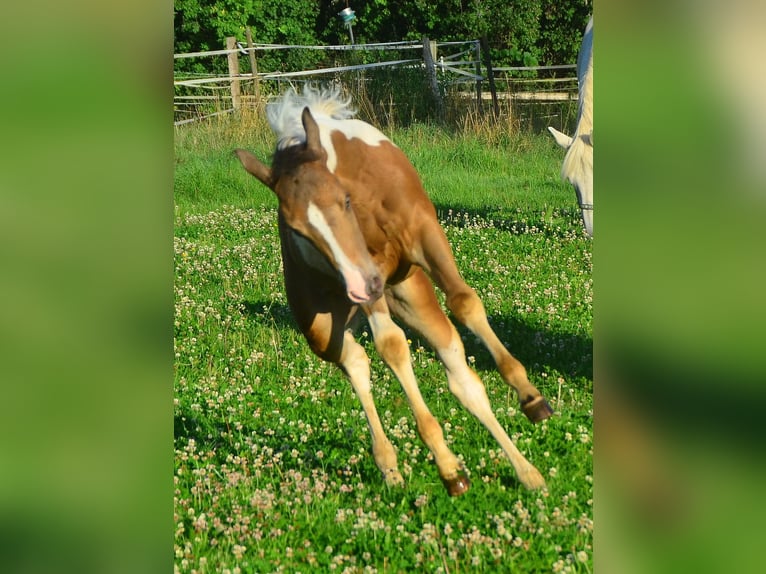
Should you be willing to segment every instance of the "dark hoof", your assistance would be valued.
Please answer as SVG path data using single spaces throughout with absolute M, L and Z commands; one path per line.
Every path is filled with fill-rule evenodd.
M 553 414 L 553 410 L 546 400 L 541 395 L 535 398 L 522 405 L 522 410 L 529 420 L 534 423 L 539 422 L 548 418 Z
M 469 490 L 470 486 L 470 480 L 462 472 L 457 474 L 457 476 L 452 479 L 446 479 L 442 478 L 442 481 L 450 496 L 460 496 Z

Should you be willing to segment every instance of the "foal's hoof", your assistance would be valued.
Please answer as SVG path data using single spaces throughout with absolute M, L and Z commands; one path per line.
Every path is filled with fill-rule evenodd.
M 543 396 L 538 396 L 522 405 L 522 410 L 529 420 L 534 423 L 539 422 L 548 418 L 553 414 L 553 410 Z
M 460 471 L 454 478 L 450 479 L 442 478 L 442 481 L 449 495 L 454 497 L 462 495 L 470 489 L 470 480 Z
M 530 466 L 518 475 L 523 486 L 529 490 L 537 490 L 546 488 L 546 484 L 544 479 L 538 470 L 534 467 L 530 465 Z
M 385 483 L 390 487 L 402 487 L 404 484 L 404 480 L 400 472 L 396 469 L 388 469 L 382 473 L 384 478 Z

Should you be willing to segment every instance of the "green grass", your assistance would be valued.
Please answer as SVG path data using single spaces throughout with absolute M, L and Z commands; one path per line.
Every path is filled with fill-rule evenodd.
M 257 121 L 232 122 L 228 119 L 202 126 L 185 126 L 176 132 L 175 301 L 175 564 L 177 572 L 592 572 L 592 312 L 591 241 L 583 235 L 572 189 L 559 180 L 560 152 L 545 136 L 502 135 L 488 144 L 478 135 L 464 137 L 421 125 L 388 135 L 412 158 L 433 198 L 465 278 L 481 295 L 496 333 L 528 368 L 531 381 L 548 397 L 557 414 L 535 427 L 520 414 L 514 393 L 501 381 L 486 350 L 463 331 L 467 354 L 485 384 L 496 415 L 521 450 L 547 478 L 547 492 L 526 492 L 491 435 L 447 392 L 445 375 L 434 354 L 410 333 L 413 361 L 425 400 L 444 428 L 448 445 L 463 460 L 473 483 L 470 492 L 454 500 L 446 495 L 428 451 L 420 440 L 399 384 L 377 357 L 368 330 L 361 326 L 359 336 L 372 359 L 373 391 L 385 428 L 397 449 L 406 487 L 391 489 L 384 484 L 374 463 L 364 415 L 348 382 L 335 367 L 316 358 L 294 327 L 283 291 L 274 197 L 240 167 L 230 150 L 246 146 L 268 159 L 272 138 Z

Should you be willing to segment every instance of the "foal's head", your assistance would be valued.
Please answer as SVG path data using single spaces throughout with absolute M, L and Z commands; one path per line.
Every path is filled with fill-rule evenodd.
M 275 192 L 278 198 L 280 213 L 293 235 L 292 239 L 298 247 L 305 262 L 316 269 L 340 275 L 345 285 L 348 298 L 353 304 L 373 301 L 383 294 L 383 281 L 369 253 L 353 209 L 351 195 L 326 165 L 326 153 L 321 146 L 319 128 L 308 108 L 304 108 L 301 118 L 307 141 L 276 151 L 272 169 L 262 163 L 249 151 L 238 149 L 236 153 L 246 170 Z

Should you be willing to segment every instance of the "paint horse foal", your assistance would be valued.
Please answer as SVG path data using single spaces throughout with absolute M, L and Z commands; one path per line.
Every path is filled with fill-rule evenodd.
M 414 414 L 419 435 L 432 453 L 441 478 L 450 495 L 461 495 L 471 486 L 458 460 L 444 442 L 442 430 L 421 396 L 412 367 L 406 335 L 392 320 L 391 312 L 422 335 L 434 348 L 446 368 L 450 391 L 486 426 L 507 454 L 521 482 L 530 490 L 546 486 L 540 472 L 524 458 L 496 419 L 480 379 L 467 365 L 462 340 L 437 301 L 429 276 L 445 292 L 447 305 L 454 315 L 487 345 L 505 381 L 516 390 L 524 413 L 534 422 L 551 416 L 550 406 L 527 378 L 525 369 L 506 349 L 489 326 L 481 300 L 459 275 L 450 246 L 415 170 L 400 149 L 369 124 L 352 118 L 347 102 L 339 101 L 337 92 L 320 92 L 307 88 L 302 96 L 292 91 L 268 108 L 269 120 L 279 139 L 271 169 L 246 150 L 235 150 L 246 170 L 275 192 L 279 201 L 278 221 L 288 302 L 299 327 L 318 357 L 338 364 L 349 378 L 365 412 L 371 434 L 373 456 L 388 485 L 404 484 L 393 446 L 385 434 L 372 397 L 368 356 L 347 328 L 354 313 L 361 307 L 369 322 L 377 350 L 400 381 Z
M 584 225 L 588 234 L 593 236 L 593 17 L 591 17 L 585 29 L 577 66 L 579 91 L 578 98 L 578 118 L 574 135 L 570 137 L 552 127 L 548 128 L 558 144 L 567 151 L 562 165 L 561 176 L 575 187 Z

